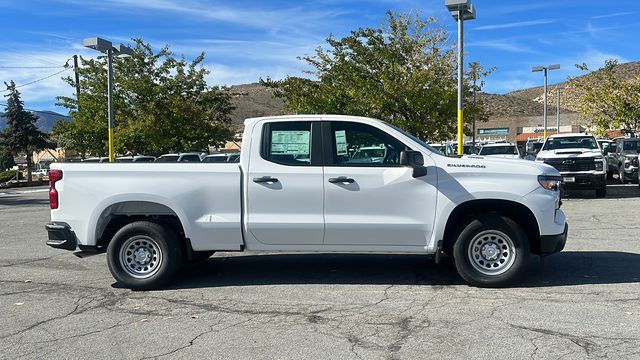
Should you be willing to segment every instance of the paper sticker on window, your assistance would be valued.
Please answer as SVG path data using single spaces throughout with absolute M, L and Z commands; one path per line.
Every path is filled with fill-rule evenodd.
M 282 155 L 286 154 L 293 155 L 305 155 L 309 157 L 310 131 L 272 131 L 271 152 L 272 155 Z
M 344 130 L 338 130 L 340 131 L 335 131 L 335 136 L 337 155 L 346 155 L 348 154 L 346 137 L 346 131 Z

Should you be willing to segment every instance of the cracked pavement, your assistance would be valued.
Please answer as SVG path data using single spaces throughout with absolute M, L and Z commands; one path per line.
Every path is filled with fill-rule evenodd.
M 167 289 L 137 293 L 117 286 L 108 271 L 104 254 L 83 258 L 47 247 L 44 227 L 49 215 L 46 192 L 4 194 L 0 199 L 0 359 L 81 358 L 110 359 L 194 358 L 253 359 L 327 358 L 336 359 L 424 359 L 435 358 L 486 359 L 525 358 L 535 359 L 640 358 L 640 191 L 636 185 L 611 185 L 607 199 L 595 199 L 588 193 L 570 193 L 563 205 L 571 227 L 565 252 L 546 258 L 542 269 L 538 257 L 532 257 L 527 276 L 511 289 L 482 289 L 465 286 L 447 259 L 439 266 L 426 256 L 406 255 L 292 254 L 218 253 L 204 263 L 185 268 Z

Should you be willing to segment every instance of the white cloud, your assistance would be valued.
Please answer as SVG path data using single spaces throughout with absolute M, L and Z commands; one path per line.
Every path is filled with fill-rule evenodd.
M 557 21 L 556 19 L 538 19 L 540 20 L 523 21 L 507 23 L 500 24 L 486 25 L 475 27 L 474 26 L 473 30 L 490 30 L 511 28 L 532 26 L 548 24 L 553 23 Z

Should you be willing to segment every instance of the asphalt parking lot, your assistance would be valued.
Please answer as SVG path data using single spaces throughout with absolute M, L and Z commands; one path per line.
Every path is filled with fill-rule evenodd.
M 162 358 L 266 359 L 308 358 L 313 359 L 448 359 L 530 359 L 640 358 L 640 190 L 636 184 L 611 184 L 607 198 L 595 199 L 591 193 L 569 193 L 563 205 L 570 223 L 570 235 L 563 253 L 546 258 L 542 268 L 538 257 L 532 257 L 528 276 L 517 287 L 506 289 L 480 289 L 464 285 L 449 262 L 437 266 L 425 256 L 399 255 L 238 254 L 220 252 L 203 264 L 185 269 L 171 287 L 160 291 L 135 292 L 117 287 L 108 271 L 104 254 L 81 259 L 69 252 L 46 247 L 44 225 L 49 218 L 47 191 L 0 190 L 0 358 L 127 359 Z

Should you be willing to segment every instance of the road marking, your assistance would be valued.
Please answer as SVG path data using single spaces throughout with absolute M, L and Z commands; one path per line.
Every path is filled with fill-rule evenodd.
M 45 189 L 25 190 L 25 191 L 5 192 L 0 192 L 0 196 L 15 195 L 24 194 L 37 193 L 42 192 L 46 192 L 50 189 L 46 188 Z

